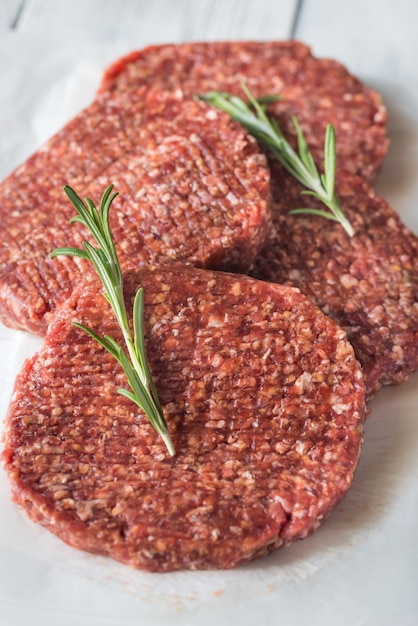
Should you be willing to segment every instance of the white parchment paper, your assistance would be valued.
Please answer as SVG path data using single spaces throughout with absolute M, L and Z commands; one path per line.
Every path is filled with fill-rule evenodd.
M 133 571 L 110 560 L 82 553 L 68 547 L 45 530 L 33 524 L 12 504 L 5 472 L 0 468 L 0 626 L 126 625 L 130 624 L 199 626 L 236 623 L 245 626 L 308 624 L 314 626 L 393 625 L 416 626 L 418 613 L 418 549 L 417 530 L 418 506 L 418 376 L 400 388 L 381 391 L 373 404 L 373 413 L 367 425 L 363 454 L 354 485 L 346 499 L 313 537 L 262 560 L 230 572 L 189 572 L 161 575 Z M 112 60 L 126 51 L 121 44 L 106 47 L 58 45 L 19 34 L 3 33 L 0 45 L 0 179 L 5 176 L 73 115 L 90 102 L 99 83 L 101 70 Z M 24 359 L 34 353 L 41 341 L 24 333 L 0 327 L 0 417 L 5 415 L 14 378 Z M 401 187 L 398 180 L 398 192 L 406 219 L 413 223 L 417 216 L 405 214 L 409 199 L 413 205 L 412 187 Z M 406 130 L 401 117 L 396 122 L 397 137 L 390 159 L 395 164 Z

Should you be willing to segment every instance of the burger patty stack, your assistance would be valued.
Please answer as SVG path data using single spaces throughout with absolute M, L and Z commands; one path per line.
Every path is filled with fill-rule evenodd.
M 15 501 L 35 520 L 76 548 L 106 555 L 134 567 L 156 572 L 183 569 L 232 568 L 310 535 L 333 510 L 352 484 L 359 457 L 368 403 L 381 386 L 400 383 L 418 368 L 417 240 L 386 201 L 375 194 L 372 185 L 388 147 L 385 109 L 378 94 L 360 82 L 336 61 L 315 58 L 304 44 L 293 42 L 231 42 L 154 46 L 128 55 L 107 69 L 95 100 L 0 185 L 0 312 L 4 323 L 45 337 L 43 348 L 20 371 L 7 417 L 3 458 Z M 144 287 L 144 336 L 152 372 L 176 452 L 171 458 L 141 411 L 117 390 L 125 385 L 122 368 L 93 338 L 71 323 L 75 320 L 119 341 L 122 337 L 91 265 L 84 258 L 49 258 L 53 248 L 80 246 L 89 237 L 81 223 L 67 224 L 73 213 L 61 190 L 64 184 L 97 201 L 111 182 L 120 193 L 110 213 L 111 229 L 125 279 L 125 296 L 129 311 L 137 289 Z M 241 96 L 244 81 L 256 98 L 279 93 L 267 110 L 293 145 L 298 140 L 292 119 L 295 115 L 320 170 L 323 165 L 323 144 L 326 125 L 333 124 L 337 138 L 337 193 L 355 234 L 350 238 L 340 224 L 315 216 L 289 213 L 301 204 L 301 185 L 229 116 L 196 97 L 212 89 Z

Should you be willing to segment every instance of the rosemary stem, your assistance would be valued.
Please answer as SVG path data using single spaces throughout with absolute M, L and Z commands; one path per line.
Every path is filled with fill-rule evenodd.
M 336 146 L 335 131 L 332 125 L 328 125 L 325 135 L 324 148 L 324 173 L 320 176 L 300 126 L 296 118 L 292 117 L 297 135 L 298 151 L 297 153 L 286 139 L 278 124 L 276 119 L 269 118 L 265 110 L 266 103 L 279 100 L 281 98 L 273 96 L 256 99 L 251 93 L 247 86 L 243 82 L 242 87 L 249 101 L 245 103 L 241 98 L 227 93 L 214 91 L 201 95 L 201 99 L 225 111 L 236 121 L 240 123 L 259 141 L 265 144 L 273 155 L 292 176 L 308 190 L 301 193 L 313 196 L 325 205 L 329 211 L 312 207 L 291 210 L 290 213 L 314 214 L 340 223 L 350 237 L 354 235 L 354 229 L 344 213 L 334 189 L 336 166 Z
M 171 456 L 175 456 L 176 452 L 168 431 L 164 432 L 165 431 L 162 431 L 160 436 L 161 436 L 168 451 L 170 455 Z
M 84 242 L 84 249 L 72 248 L 58 248 L 51 253 L 51 258 L 61 254 L 80 257 L 90 261 L 95 268 L 104 288 L 104 295 L 112 309 L 122 334 L 127 352 L 110 336 L 100 337 L 96 332 L 80 323 L 73 323 L 92 337 L 118 361 L 125 372 L 130 389 L 120 388 L 117 392 L 128 398 L 143 410 L 149 421 L 161 437 L 170 455 L 174 455 L 175 451 L 150 370 L 144 343 L 143 320 L 143 289 L 139 289 L 134 300 L 133 318 L 134 324 L 134 337 L 132 338 L 123 292 L 123 278 L 109 226 L 109 209 L 113 200 L 117 194 L 110 195 L 113 187 L 111 184 L 103 195 L 99 211 L 90 199 L 86 198 L 84 203 L 78 195 L 69 187 L 63 188 L 79 214 L 71 220 L 80 222 L 87 227 L 95 239 L 99 247 L 95 248 L 88 242 Z

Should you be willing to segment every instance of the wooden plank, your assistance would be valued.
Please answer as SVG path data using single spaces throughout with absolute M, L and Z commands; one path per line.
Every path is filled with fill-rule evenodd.
M 92 42 L 103 43 L 121 38 L 129 45 L 133 47 L 151 43 L 190 41 L 202 39 L 277 39 L 289 37 L 298 3 L 297 0 L 207 0 L 129 0 L 71 0 L 26 0 L 25 8 L 19 21 L 18 30 L 22 32 L 42 34 L 46 33 L 77 40 L 88 38 Z
M 0 5 L 0 27 L 12 28 L 15 24 L 20 13 L 21 8 L 24 4 L 24 0 L 1 0 Z
M 416 35 L 416 25 L 418 21 L 418 3 L 410 0 L 351 0 L 343 3 L 326 0 L 306 0 L 302 3 L 295 35 L 313 46 L 314 52 L 321 56 L 329 56 L 345 60 L 351 70 L 357 74 L 371 77 L 385 77 L 391 74 L 400 79 L 400 73 L 409 72 L 415 67 L 418 49 L 418 39 Z

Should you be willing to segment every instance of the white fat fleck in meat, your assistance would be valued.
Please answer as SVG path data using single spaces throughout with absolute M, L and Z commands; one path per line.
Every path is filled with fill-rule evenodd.
M 237 197 L 231 192 L 229 192 L 226 197 L 227 199 L 231 204 L 231 205 L 235 205 L 239 204 L 239 201 Z
M 229 314 L 225 313 L 222 315 L 218 315 L 212 314 L 209 316 L 207 326 L 210 328 L 221 328 L 224 326 L 228 319 L 228 315 Z
M 206 116 L 206 118 L 209 120 L 216 120 L 218 116 L 217 111 L 215 108 L 211 108 L 207 111 Z
M 301 395 L 305 392 L 312 379 L 312 374 L 308 372 L 303 372 L 296 380 L 294 383 L 293 387 L 297 390 L 297 392 Z

